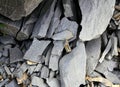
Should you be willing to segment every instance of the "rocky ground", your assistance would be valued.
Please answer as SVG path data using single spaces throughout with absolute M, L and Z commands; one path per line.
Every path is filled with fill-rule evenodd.
M 120 87 L 120 0 L 0 0 L 0 87 Z

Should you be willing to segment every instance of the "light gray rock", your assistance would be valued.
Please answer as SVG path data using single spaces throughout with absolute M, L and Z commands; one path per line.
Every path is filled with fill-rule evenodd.
M 41 78 L 45 78 L 43 79 L 48 78 L 49 74 L 49 69 L 45 66 L 43 66 L 41 70 Z
M 36 66 L 34 65 L 30 66 L 29 65 L 28 72 L 30 75 L 35 71 Z
M 111 38 L 110 38 L 106 47 L 99 60 L 99 61 L 101 64 L 104 60 L 106 56 L 110 50 L 112 45 Z
M 7 87 L 20 87 L 17 83 L 17 81 L 16 80 L 12 80 L 11 82 L 4 86 Z
M 112 17 L 114 10 L 115 0 L 105 0 L 107 1 L 102 0 L 98 1 L 94 0 L 79 0 L 79 5 L 81 9 L 82 17 L 82 23 L 81 21 L 82 28 L 82 32 L 81 30 L 79 38 L 83 41 L 88 41 L 95 38 L 99 37 L 106 29 L 108 25 L 110 20 Z
M 87 70 L 86 68 L 87 75 L 89 75 L 93 72 L 97 65 L 99 61 L 99 59 L 101 52 L 101 38 L 97 38 L 97 39 L 92 40 L 88 42 L 87 42 L 86 46 L 87 60 L 87 68 L 86 66 Z
M 35 86 L 42 87 L 49 87 L 44 83 L 43 79 L 42 79 L 38 77 L 34 76 L 33 75 L 31 84 Z
M 47 84 L 51 87 L 60 87 L 60 83 L 59 82 L 56 78 L 53 78 L 49 79 L 48 77 L 47 82 Z
M 5 16 L 13 20 L 18 20 L 22 18 L 24 16 L 26 16 L 30 14 L 43 0 L 11 0 L 13 1 L 6 0 L 2 1 L 4 0 L 0 0 L 0 13 Z
M 42 66 L 42 64 L 38 64 L 34 70 L 34 72 L 39 72 L 41 70 Z
M 60 0 L 57 2 L 57 7 L 56 8 L 53 16 L 48 30 L 46 37 L 47 37 L 51 38 L 54 33 L 60 22 L 60 17 L 62 13 L 61 9 Z
M 58 26 L 58 27 L 55 32 L 55 36 L 56 35 L 65 31 L 66 30 L 70 31 L 72 33 L 73 37 L 73 39 L 71 35 L 71 37 L 72 38 L 68 38 L 69 39 L 71 39 L 74 40 L 76 37 L 78 26 L 78 24 L 74 21 L 70 21 L 65 17 L 63 18 L 62 19 L 59 25 Z M 65 33 L 63 35 L 65 36 L 67 36 L 67 35 L 64 35 Z M 62 36 L 61 33 L 60 36 Z M 70 37 L 70 34 L 69 36 L 68 34 L 69 37 Z M 53 37 L 55 37 L 54 35 Z M 69 33 L 66 33 L 67 34 Z M 60 37 L 59 36 L 59 38 L 60 38 Z
M 55 3 L 56 5 L 56 0 L 50 0 L 48 1 L 47 1 L 40 14 L 40 16 L 36 24 L 35 25 L 32 35 L 32 37 L 39 37 L 37 38 L 45 37 L 47 33 L 48 29 L 50 25 L 50 23 L 54 13 Z
M 42 40 L 40 41 L 35 38 L 34 39 L 32 43 L 32 44 L 28 50 L 25 54 L 23 58 L 30 61 L 37 62 L 37 63 L 40 62 L 41 57 L 42 59 L 42 54 L 45 49 L 50 43 L 50 41 L 44 41 Z M 32 54 L 32 55 L 31 56 L 31 54 Z
M 54 44 L 51 54 L 49 62 L 49 68 L 50 68 L 54 71 L 58 70 L 58 66 L 59 60 L 61 56 L 62 52 L 64 48 L 64 42 L 62 41 L 55 41 L 53 42 Z
M 9 51 L 10 55 L 10 63 L 14 63 L 20 61 L 24 60 L 23 59 L 23 54 L 21 50 L 17 47 L 13 47 L 15 48 L 11 48 Z
M 82 84 L 85 84 L 86 66 L 86 56 L 85 47 L 83 42 L 78 41 L 77 47 L 72 50 L 72 52 L 64 56 L 63 57 L 60 61 L 60 66 L 59 64 L 60 70 L 61 86 L 62 87 L 78 87 Z

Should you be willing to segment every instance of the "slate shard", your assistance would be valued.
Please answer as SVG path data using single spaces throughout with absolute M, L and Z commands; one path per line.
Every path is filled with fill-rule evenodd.
M 82 27 L 82 32 L 81 30 L 79 38 L 83 41 L 88 41 L 92 39 L 97 38 L 105 31 L 108 25 L 113 14 L 115 2 L 115 0 L 108 0 L 104 1 L 104 0 L 99 1 L 89 0 L 90 1 L 86 0 L 79 0 L 79 5 L 81 9 L 82 15 L 82 19 L 81 23 Z
M 32 44 L 28 50 L 25 54 L 23 58 L 27 60 L 32 61 L 38 63 L 39 63 L 41 58 L 42 58 L 42 54 L 46 48 L 50 43 L 50 41 L 43 41 L 45 40 L 40 41 L 35 38 L 34 39 L 32 43 Z M 31 56 L 31 54 L 32 54 L 32 55 Z
M 85 84 L 86 66 L 86 56 L 85 47 L 83 42 L 78 41 L 77 47 L 72 50 L 71 53 L 68 54 L 64 56 L 63 57 L 60 61 L 59 68 L 60 66 L 60 73 L 61 83 L 61 87 L 78 87 L 82 84 Z

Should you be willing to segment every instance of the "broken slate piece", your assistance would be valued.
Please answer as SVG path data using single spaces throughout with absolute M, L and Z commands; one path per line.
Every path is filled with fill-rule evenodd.
M 99 59 L 101 52 L 101 38 L 97 38 L 97 39 L 92 40 L 88 42 L 87 41 L 86 47 L 87 61 L 87 68 L 86 66 L 87 70 L 86 68 L 87 75 L 89 75 L 93 72 L 97 65 L 99 61 Z
M 63 57 L 60 61 L 59 68 L 60 66 L 60 73 L 61 83 L 61 87 L 78 87 L 82 84 L 85 84 L 86 66 L 86 56 L 85 47 L 83 42 L 78 41 L 76 48 L 75 48 L 71 51 L 72 52 L 64 56 Z
M 110 21 L 110 20 L 112 17 L 114 11 L 114 7 L 115 3 L 116 0 L 104 0 L 106 1 L 102 0 L 98 1 L 94 0 L 79 0 L 79 5 L 81 9 L 82 17 L 81 26 L 82 24 L 82 30 L 81 30 L 79 38 L 83 41 L 88 41 L 98 37 L 105 31 Z
M 110 38 L 106 47 L 103 53 L 102 54 L 102 55 L 99 60 L 100 64 L 101 63 L 104 61 L 105 57 L 110 50 L 112 45 L 111 38 Z
M 57 2 L 57 7 L 56 8 L 53 16 L 48 30 L 46 37 L 47 37 L 51 38 L 54 33 L 60 22 L 60 17 L 62 13 L 61 9 L 60 0 Z
M 17 83 L 17 81 L 16 80 L 12 80 L 11 82 L 4 86 L 7 87 L 20 87 Z
M 34 72 L 39 72 L 41 69 L 42 68 L 42 64 L 39 64 L 35 67 Z
M 9 50 L 10 54 L 10 63 L 14 63 L 20 61 L 24 60 L 23 59 L 23 54 L 19 48 L 17 47 L 13 47 L 15 48 L 12 48 Z
M 76 38 L 77 30 L 78 28 L 78 24 L 74 21 L 70 21 L 65 17 L 63 18 L 62 19 L 59 25 L 58 26 L 58 27 L 55 32 L 55 34 L 60 33 L 61 33 L 66 30 L 70 31 L 71 32 L 73 36 L 72 40 Z
M 61 56 L 62 52 L 64 48 L 64 42 L 62 41 L 55 41 L 53 42 L 54 44 L 51 54 L 49 62 L 49 68 L 53 70 L 54 71 L 58 70 L 58 66 L 59 60 Z
M 42 79 L 38 77 L 34 76 L 33 75 L 31 84 L 35 86 L 42 87 L 49 87 L 44 83 L 43 79 Z
M 50 0 L 48 1 L 47 1 L 40 14 L 40 16 L 36 24 L 35 25 L 32 35 L 32 37 L 37 37 L 38 38 L 45 37 L 47 33 L 50 23 L 54 13 L 55 3 L 56 5 L 56 0 Z
M 32 44 L 28 50 L 25 54 L 23 58 L 27 60 L 32 61 L 37 63 L 41 61 L 40 60 L 42 56 L 42 54 L 45 49 L 50 43 L 50 41 L 44 41 L 42 40 L 40 41 L 35 38 L 34 39 L 32 43 Z M 31 54 L 32 54 L 32 55 L 31 56 Z
M 41 78 L 45 78 L 43 79 L 48 78 L 49 74 L 49 69 L 45 66 L 43 66 L 41 70 Z

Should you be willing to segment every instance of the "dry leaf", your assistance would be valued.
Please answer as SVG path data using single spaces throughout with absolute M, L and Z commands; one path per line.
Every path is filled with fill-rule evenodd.
M 4 76 L 0 75 L 0 81 L 3 81 L 3 77 Z
M 69 43 L 67 39 L 65 42 L 64 48 L 65 47 L 66 52 L 71 52 L 71 46 L 70 48 Z
M 27 62 L 28 65 L 33 65 L 38 64 L 36 62 L 28 61 Z
M 116 5 L 115 8 L 116 10 L 120 10 L 120 6 Z
M 106 79 L 102 77 L 93 77 L 95 78 L 89 77 L 87 75 L 86 80 L 87 80 L 91 82 L 99 82 L 105 85 L 105 86 L 112 87 L 120 87 L 120 85 L 113 85 L 113 83 Z
M 27 80 L 28 76 L 27 76 L 26 72 L 22 74 L 24 75 L 20 78 L 16 78 L 18 83 L 18 84 L 22 84 L 23 82 L 23 81 Z

